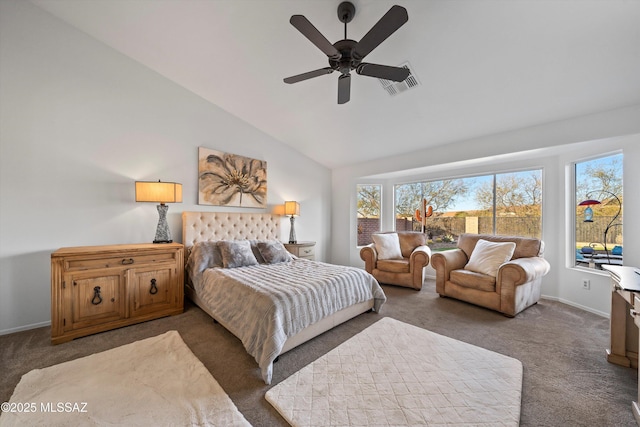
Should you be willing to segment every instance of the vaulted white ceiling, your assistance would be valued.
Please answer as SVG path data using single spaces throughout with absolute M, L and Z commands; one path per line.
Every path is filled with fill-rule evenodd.
M 353 0 L 357 12 L 348 27 L 348 37 L 358 41 L 395 3 L 407 8 L 409 21 L 367 57 L 369 62 L 396 66 L 408 61 L 420 84 L 415 89 L 390 97 L 377 79 L 353 74 L 350 103 L 337 105 L 337 72 L 292 85 L 283 84 L 282 78 L 327 66 L 327 57 L 287 22 L 293 13 L 305 15 L 331 43 L 343 38 L 344 27 L 337 17 L 338 0 L 31 0 L 54 15 L 157 72 L 329 168 L 339 167 L 443 144 L 632 105 L 640 104 L 640 0 Z

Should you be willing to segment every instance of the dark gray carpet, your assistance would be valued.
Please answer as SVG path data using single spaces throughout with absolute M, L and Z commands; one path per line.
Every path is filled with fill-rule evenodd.
M 544 300 L 511 319 L 497 313 L 436 295 L 434 282 L 428 282 L 421 291 L 384 285 L 388 300 L 380 314 L 366 313 L 281 356 L 274 368 L 274 385 L 384 316 L 388 316 L 444 335 L 519 359 L 524 367 L 521 426 L 636 426 L 631 410 L 631 401 L 637 399 L 637 371 L 608 363 L 604 354 L 609 342 L 609 320 L 556 302 Z M 50 328 L 41 328 L 0 337 L 0 402 L 8 400 L 22 375 L 33 369 L 49 366 L 176 329 L 194 353 L 204 364 L 229 395 L 250 423 L 256 426 L 287 426 L 285 422 L 263 397 L 269 387 L 262 382 L 257 364 L 244 350 L 241 342 L 188 301 L 183 314 L 82 338 L 55 346 L 50 345 Z M 423 359 L 414 363 L 429 363 L 429 355 L 425 354 Z

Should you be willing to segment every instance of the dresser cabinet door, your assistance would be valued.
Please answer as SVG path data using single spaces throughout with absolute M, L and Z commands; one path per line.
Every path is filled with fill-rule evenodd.
M 131 314 L 133 317 L 149 313 L 154 313 L 162 310 L 175 308 L 177 304 L 175 290 L 175 266 L 171 265 L 164 266 L 166 267 L 156 266 L 145 268 L 137 268 L 129 271 L 129 287 L 131 295 Z
M 91 272 L 67 274 L 65 278 L 66 306 L 65 312 L 71 315 L 64 318 L 64 330 L 72 330 L 92 326 L 96 324 L 119 320 L 126 317 L 126 306 L 124 284 L 124 276 L 122 271 L 107 272 L 103 271 L 91 271 Z

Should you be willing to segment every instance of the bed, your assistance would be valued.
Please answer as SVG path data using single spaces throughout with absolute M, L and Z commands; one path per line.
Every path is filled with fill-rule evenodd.
M 326 331 L 358 315 L 371 310 L 378 312 L 387 298 L 375 278 L 362 269 L 307 260 L 290 255 L 279 242 L 281 216 L 263 213 L 183 212 L 183 242 L 185 246 L 186 274 L 185 293 L 192 301 L 233 334 L 241 340 L 248 353 L 254 357 L 261 370 L 262 377 L 266 384 L 271 384 L 274 360 L 280 355 Z

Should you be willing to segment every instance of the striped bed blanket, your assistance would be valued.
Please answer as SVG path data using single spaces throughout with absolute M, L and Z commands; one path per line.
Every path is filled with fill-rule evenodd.
M 384 292 L 374 277 L 362 269 L 336 265 L 296 258 L 290 262 L 258 265 L 234 268 L 207 268 L 194 283 L 195 290 L 218 320 L 232 333 L 241 340 L 246 350 L 257 361 L 266 385 L 271 383 L 273 362 L 280 353 L 287 338 L 292 336 L 323 318 L 352 305 L 374 299 L 374 309 L 377 313 L 386 299 Z

